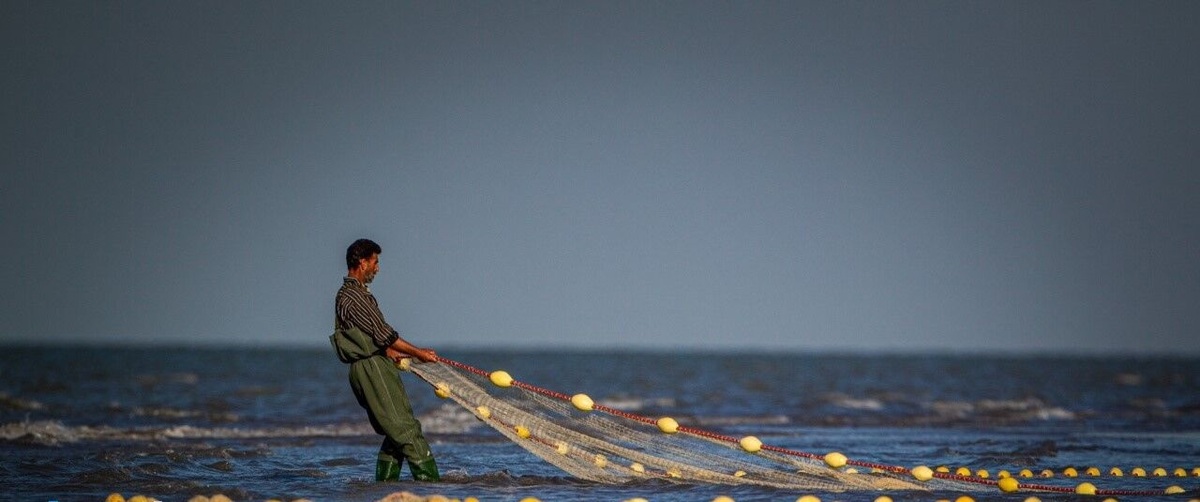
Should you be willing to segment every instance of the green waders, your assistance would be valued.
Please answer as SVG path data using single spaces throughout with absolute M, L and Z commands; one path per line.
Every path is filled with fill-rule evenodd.
M 423 435 L 419 421 L 414 417 L 409 400 L 394 364 L 384 355 L 384 351 L 375 345 L 372 338 L 357 328 L 346 330 L 337 329 L 331 337 L 331 342 L 340 360 L 349 365 L 349 381 L 358 403 L 366 410 L 374 430 L 385 438 L 378 454 L 376 469 L 376 481 L 398 480 L 403 459 L 408 461 L 413 478 L 418 481 L 439 481 L 440 477 L 430 448 Z

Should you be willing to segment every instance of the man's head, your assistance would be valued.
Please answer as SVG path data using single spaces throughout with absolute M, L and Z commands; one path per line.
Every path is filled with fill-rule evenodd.
M 378 256 L 382 251 L 378 244 L 368 239 L 358 239 L 349 246 L 346 253 L 346 261 L 348 272 L 365 284 L 371 282 L 378 271 Z

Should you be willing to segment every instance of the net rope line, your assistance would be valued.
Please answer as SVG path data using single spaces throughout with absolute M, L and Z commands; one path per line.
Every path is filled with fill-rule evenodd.
M 827 465 L 822 455 L 766 444 L 753 454 L 742 448 L 739 438 L 691 426 L 678 425 L 676 433 L 661 432 L 656 419 L 593 402 L 589 411 L 579 411 L 572 403 L 572 396 L 514 379 L 509 386 L 523 392 L 517 393 L 493 384 L 490 372 L 437 355 L 437 363 L 421 363 L 407 358 L 400 366 L 433 386 L 440 397 L 452 399 L 513 442 L 568 473 L 585 480 L 615 484 L 636 479 L 663 479 L 676 482 L 697 481 L 722 484 L 753 484 L 780 488 L 821 489 L 832 491 L 893 489 L 906 490 L 973 490 L 998 486 L 998 480 L 934 470 L 929 480 L 917 481 L 907 467 L 846 458 L 845 465 L 869 469 L 869 473 L 845 472 Z M 1096 489 L 1095 496 L 1162 496 L 1163 490 Z M 1076 487 L 1020 482 L 1021 491 L 1076 493 Z M 629 424 L 603 416 L 621 418 Z

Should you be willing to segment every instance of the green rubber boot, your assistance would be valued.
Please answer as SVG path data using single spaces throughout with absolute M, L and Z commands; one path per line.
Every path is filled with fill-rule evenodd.
M 414 480 L 426 482 L 436 482 L 440 481 L 440 476 L 434 459 L 430 458 L 421 462 L 414 462 L 409 459 L 409 464 Z
M 401 466 L 398 462 L 385 460 L 377 460 L 376 473 L 376 482 L 391 481 L 398 481 L 401 469 Z

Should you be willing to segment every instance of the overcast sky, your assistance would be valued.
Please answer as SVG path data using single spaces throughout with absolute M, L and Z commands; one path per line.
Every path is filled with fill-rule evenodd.
M 373 289 L 390 323 L 415 344 L 437 348 L 532 346 L 670 349 L 1200 353 L 1200 2 L 393 2 L 54 2 L 0 1 L 0 163 L 0 278 L 6 286 L 0 306 L 0 342 L 180 343 L 321 346 L 326 344 L 348 243 L 370 237 L 385 249 Z

